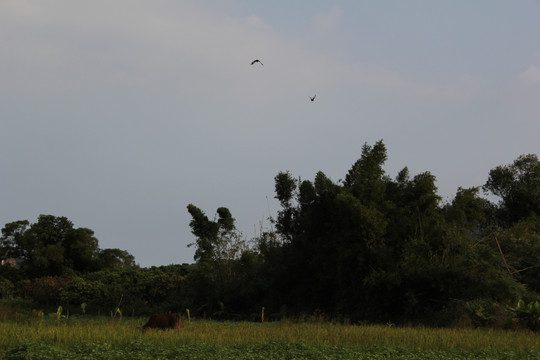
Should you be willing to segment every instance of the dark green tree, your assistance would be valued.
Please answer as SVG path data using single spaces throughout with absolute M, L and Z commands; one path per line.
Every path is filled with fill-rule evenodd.
M 540 215 L 540 162 L 536 154 L 532 154 L 519 156 L 511 165 L 499 166 L 491 170 L 487 181 L 483 189 L 501 198 L 500 207 L 500 223 L 509 225 L 530 216 L 536 216 Z
M 116 269 L 136 266 L 135 260 L 134 256 L 125 250 L 114 248 L 104 249 L 98 251 L 97 256 L 97 267 L 100 269 Z
M 0 239 L 0 255 L 3 259 L 8 258 L 16 258 L 21 265 L 22 269 L 29 277 L 70 275 L 74 273 L 85 273 L 98 270 L 104 267 L 115 267 L 119 262 L 127 266 L 135 265 L 133 257 L 126 252 L 117 249 L 103 250 L 98 249 L 98 239 L 94 236 L 94 232 L 87 228 L 74 228 L 73 223 L 65 217 L 58 217 L 51 215 L 40 215 L 36 223 L 31 224 L 26 220 L 17 221 L 6 224 L 2 231 L 2 235 Z
M 271 260 L 283 264 L 273 266 L 277 269 L 283 268 L 279 282 L 282 296 L 281 301 L 297 311 L 321 311 L 336 314 L 347 314 L 350 318 L 380 321 L 413 319 L 434 324 L 448 323 L 461 309 L 473 309 L 474 314 L 483 303 L 500 304 L 489 309 L 507 307 L 523 290 L 515 276 L 501 266 L 499 251 L 490 237 L 494 208 L 490 201 L 478 197 L 478 188 L 460 189 L 451 203 L 441 206 L 441 197 L 437 194 L 436 177 L 427 171 L 411 177 L 407 168 L 400 171 L 395 180 L 389 179 L 383 168 L 387 155 L 383 142 L 379 141 L 373 146 L 363 145 L 361 158 L 352 165 L 342 184 L 333 182 L 322 172 L 317 173 L 313 182 L 296 180 L 288 171 L 275 177 L 277 198 L 282 207 L 278 214 L 276 229 L 285 240 L 275 252 L 281 255 Z M 536 273 L 529 259 L 522 252 L 520 260 L 527 268 L 527 275 Z
M 385 186 L 388 180 L 382 167 L 387 159 L 386 147 L 381 139 L 373 146 L 369 146 L 367 143 L 363 145 L 361 158 L 355 162 L 345 177 L 344 188 L 348 189 L 356 198 L 361 199 L 364 204 L 374 207 L 379 207 L 384 200 Z
M 494 211 L 493 205 L 487 200 L 479 196 L 480 187 L 475 187 L 466 189 L 459 187 L 455 196 L 451 203 L 445 206 L 446 217 L 448 221 L 458 226 L 462 226 L 469 230 L 470 232 L 479 236 L 482 236 L 482 231 L 491 221 L 491 217 Z
M 98 240 L 94 235 L 93 231 L 87 228 L 78 228 L 76 229 L 71 229 L 66 235 L 63 241 L 65 263 L 64 266 L 71 268 L 77 272 L 81 273 L 98 270 L 99 265 L 98 260 L 99 251 Z
M 282 208 L 278 213 L 276 226 L 281 235 L 284 239 L 289 240 L 293 234 L 295 228 L 296 206 L 295 200 L 297 187 L 297 180 L 293 178 L 289 172 L 280 172 L 274 177 L 276 197 L 280 203 Z
M 28 272 L 34 276 L 53 275 L 61 275 L 65 269 L 66 251 L 65 244 L 69 235 L 73 230 L 73 224 L 65 217 L 58 217 L 51 215 L 40 215 L 37 222 L 31 225 L 21 238 L 21 251 L 24 255 L 23 268 Z
M 23 260 L 29 258 L 28 250 L 23 247 L 23 237 L 29 225 L 29 220 L 21 220 L 6 224 L 1 231 L 2 235 L 0 239 L 0 259 L 19 259 Z
M 296 180 L 287 172 L 281 172 L 275 178 L 276 196 L 282 207 L 278 214 L 276 227 L 280 235 L 287 240 L 284 245 L 282 260 L 285 264 L 284 278 L 280 281 L 286 292 L 283 300 L 305 311 L 316 311 L 350 313 L 362 308 L 361 304 L 365 294 L 363 280 L 375 264 L 372 260 L 374 253 L 382 244 L 386 226 L 384 215 L 386 184 L 388 180 L 382 167 L 386 158 L 386 149 L 381 140 L 374 146 L 363 145 L 361 158 L 349 170 L 343 185 L 336 184 L 322 172 L 317 173 L 313 182 Z
M 520 283 L 526 285 L 528 289 L 540 294 L 540 217 L 530 217 L 517 222 L 508 228 L 497 228 L 492 231 L 487 238 L 494 249 L 497 253 L 499 260 L 500 267 L 507 271 L 510 276 Z
M 242 269 L 238 265 L 243 255 L 249 250 L 246 242 L 243 238 L 241 233 L 236 229 L 235 220 L 228 209 L 224 207 L 218 208 L 215 220 L 210 220 L 202 210 L 190 203 L 187 208 L 192 217 L 190 224 L 193 233 L 196 237 L 196 241 L 189 246 L 196 246 L 194 258 L 197 262 L 190 278 L 191 283 L 197 295 L 194 301 L 203 306 L 208 315 L 213 315 L 219 317 L 225 316 L 239 301 L 238 296 Z
M 216 222 L 209 220 L 203 211 L 190 203 L 187 208 L 192 217 L 190 224 L 192 232 L 196 237 L 196 242 L 188 246 L 196 245 L 194 260 L 199 263 L 210 263 L 215 257 L 215 247 L 218 240 L 219 226 Z

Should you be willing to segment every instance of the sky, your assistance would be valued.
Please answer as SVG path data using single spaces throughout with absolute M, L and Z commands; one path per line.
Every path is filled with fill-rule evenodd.
M 382 139 L 387 148 L 386 174 L 393 178 L 407 165 L 412 176 L 429 170 L 436 177 L 439 196 L 450 202 L 459 187 L 483 186 L 492 168 L 512 163 L 519 155 L 540 153 L 540 0 L 345 1 L 147 0 L 0 0 L 0 226 L 23 218 L 34 224 L 41 213 L 67 217 L 75 226 L 93 229 L 101 247 L 126 249 L 142 267 L 193 262 L 195 236 L 190 233 L 187 205 L 192 203 L 213 219 L 218 207 L 228 207 L 246 239 L 271 226 L 267 219 L 280 209 L 274 193 L 274 178 L 281 170 L 311 181 L 320 170 L 337 183 L 360 157 L 362 146 Z M 258 58 L 265 65 L 249 63 Z

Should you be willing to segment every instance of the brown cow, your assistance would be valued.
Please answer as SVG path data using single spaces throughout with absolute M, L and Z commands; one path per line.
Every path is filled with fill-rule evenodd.
M 153 314 L 145 325 L 141 326 L 143 331 L 148 328 L 161 329 L 180 329 L 181 320 L 178 314 Z

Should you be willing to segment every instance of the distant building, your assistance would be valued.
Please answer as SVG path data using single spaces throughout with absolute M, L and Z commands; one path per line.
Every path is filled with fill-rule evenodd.
M 1 265 L 8 265 L 18 269 L 21 266 L 22 260 L 18 258 L 7 258 L 1 260 Z

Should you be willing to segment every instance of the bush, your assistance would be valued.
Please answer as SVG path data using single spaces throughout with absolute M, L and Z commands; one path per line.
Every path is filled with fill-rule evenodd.
M 520 298 L 515 309 L 513 309 L 518 320 L 521 325 L 533 331 L 540 331 L 540 305 L 539 301 L 537 301 L 526 303 Z
M 9 280 L 3 277 L 0 277 L 0 298 L 5 299 L 11 299 L 16 293 L 14 284 Z
M 509 327 L 512 322 L 513 315 L 510 309 L 502 304 L 489 299 L 477 299 L 465 302 L 460 311 L 461 315 L 457 317 L 462 325 L 468 323 L 474 327 L 487 327 L 487 326 L 503 328 Z

